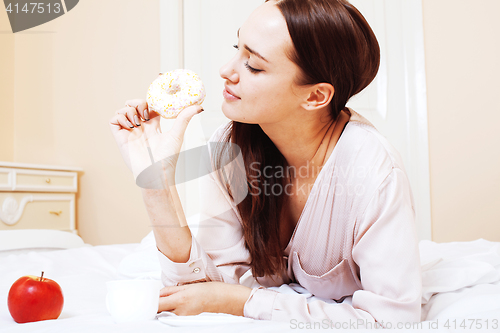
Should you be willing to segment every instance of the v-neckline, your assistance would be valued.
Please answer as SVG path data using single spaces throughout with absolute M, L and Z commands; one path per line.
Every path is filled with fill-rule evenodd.
M 339 138 L 336 143 L 330 155 L 327 160 L 324 164 L 320 171 L 306 200 L 306 202 L 298 219 L 288 243 L 284 250 L 284 254 L 289 257 L 289 252 L 294 238 L 302 219 L 305 212 L 309 205 L 311 198 L 315 193 L 317 188 L 317 184 L 321 179 L 323 177 L 324 171 L 329 163 L 333 163 L 334 156 L 338 150 L 337 148 L 339 144 L 343 137 L 352 116 L 352 111 L 350 110 L 350 115 L 349 119 L 344 126 Z

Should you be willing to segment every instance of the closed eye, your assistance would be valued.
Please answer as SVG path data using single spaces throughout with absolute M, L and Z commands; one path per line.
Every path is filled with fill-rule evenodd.
M 264 70 L 257 69 L 252 67 L 248 64 L 248 60 L 247 62 L 244 63 L 246 64 L 244 64 L 247 69 L 252 73 L 256 74 L 263 71 Z
M 250 72 L 256 74 L 260 72 L 263 72 L 264 70 L 254 68 L 249 65 L 248 60 L 244 65 Z M 239 46 L 236 44 L 234 44 L 233 47 L 237 50 L 239 50 Z

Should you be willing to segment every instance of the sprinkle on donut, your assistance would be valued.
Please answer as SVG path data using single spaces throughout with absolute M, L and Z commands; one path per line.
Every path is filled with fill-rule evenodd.
M 150 85 L 147 96 L 148 108 L 158 113 L 163 117 L 167 119 L 176 118 L 179 113 L 185 108 L 192 105 L 201 105 L 204 100 L 206 95 L 204 86 L 197 74 L 192 71 L 184 69 L 178 69 L 173 71 L 162 74 Z

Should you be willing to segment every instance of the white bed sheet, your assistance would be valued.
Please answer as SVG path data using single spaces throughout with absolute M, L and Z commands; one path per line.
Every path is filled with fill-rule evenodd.
M 31 251 L 27 253 L 15 254 L 0 257 L 0 332 L 152 332 L 164 332 L 174 328 L 167 325 L 157 320 L 118 324 L 114 323 L 105 306 L 106 281 L 117 279 L 125 279 L 130 277 L 120 272 L 119 267 L 124 258 L 140 260 L 141 248 L 140 244 L 118 244 L 116 245 L 85 247 L 65 250 L 47 251 Z M 10 287 L 19 277 L 26 275 L 39 275 L 43 269 L 45 277 L 55 280 L 62 287 L 64 298 L 64 307 L 59 319 L 29 323 L 19 324 L 12 319 L 7 306 L 7 298 Z M 256 329 L 265 332 L 275 332 L 286 331 L 287 327 L 284 323 L 263 322 L 255 321 L 238 324 L 230 321 L 226 324 L 222 324 L 218 321 L 211 325 L 206 324 L 201 328 L 203 332 L 242 332 L 246 330 L 252 331 Z M 183 326 L 175 328 L 175 332 L 192 332 L 194 327 Z M 144 265 L 137 268 L 144 269 Z
M 192 325 L 187 325 L 185 321 L 175 328 L 162 323 L 164 315 L 159 315 L 160 319 L 133 323 L 115 324 L 105 308 L 106 281 L 117 279 L 159 279 L 160 273 L 154 237 L 150 234 L 139 244 L 120 244 L 104 246 L 89 246 L 65 250 L 49 251 L 33 251 L 0 257 L 0 332 L 163 332 L 173 330 L 177 332 L 266 332 L 283 332 L 292 330 L 290 323 L 279 323 L 266 321 L 236 322 L 229 320 L 223 325 L 224 316 L 202 315 L 192 320 Z M 492 330 L 500 331 L 500 244 L 480 239 L 472 242 L 460 242 L 439 244 L 428 241 L 419 242 L 423 274 L 422 323 L 413 326 L 414 331 L 463 331 L 464 319 L 467 329 L 481 327 L 480 331 Z M 7 303 L 8 290 L 14 281 L 23 275 L 39 275 L 43 269 L 47 278 L 55 279 L 61 286 L 65 299 L 63 311 L 59 319 L 32 323 L 16 324 L 8 312 Z M 305 289 L 293 284 L 274 289 L 286 293 L 307 293 Z M 243 281 L 248 287 L 256 284 L 250 276 Z M 216 320 L 213 324 L 197 325 L 206 320 Z M 315 296 L 309 295 L 309 302 L 317 300 Z

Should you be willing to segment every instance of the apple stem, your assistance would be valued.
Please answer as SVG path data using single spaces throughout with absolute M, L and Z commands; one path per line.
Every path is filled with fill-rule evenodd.
M 43 272 L 42 270 L 40 280 L 41 282 L 43 279 L 44 270 Z

